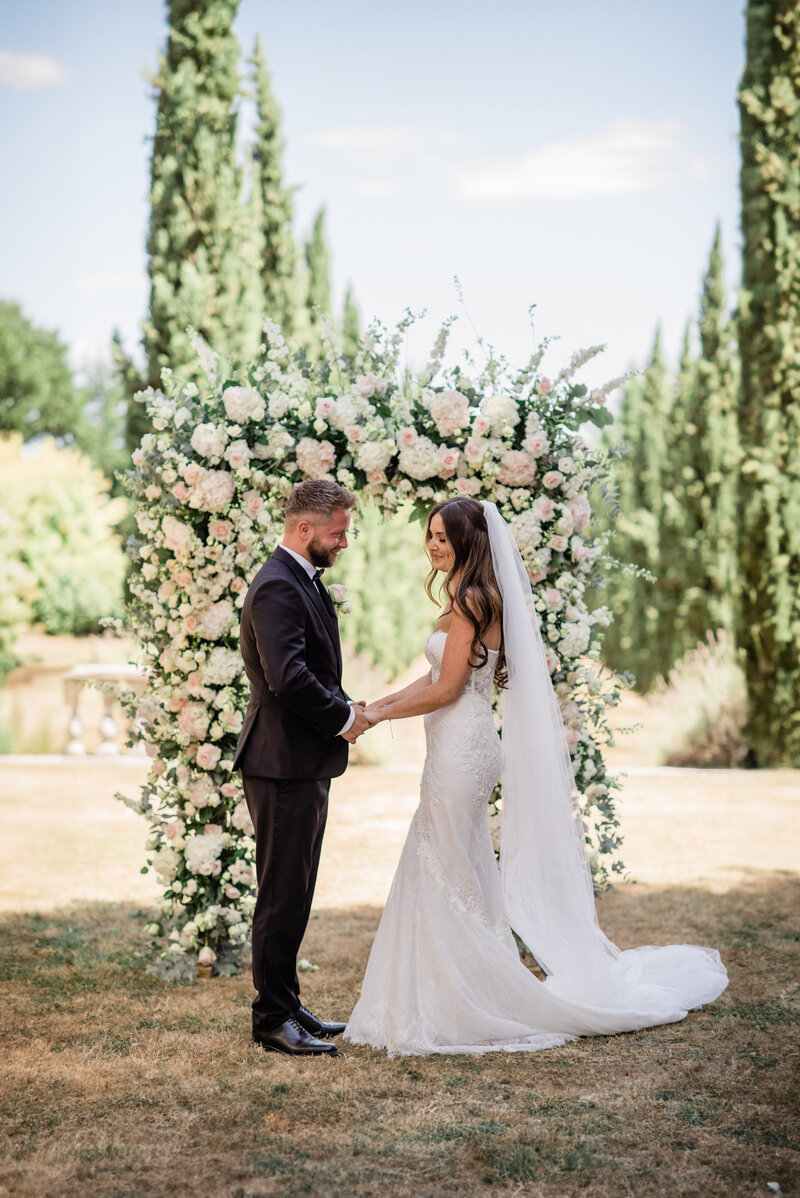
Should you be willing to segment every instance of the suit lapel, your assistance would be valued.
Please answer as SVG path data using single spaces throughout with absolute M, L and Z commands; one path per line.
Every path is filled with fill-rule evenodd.
M 273 555 L 290 568 L 293 574 L 303 588 L 308 592 L 313 603 L 321 617 L 334 649 L 340 676 L 342 671 L 342 660 L 338 624 L 334 606 L 326 592 L 324 598 L 302 566 L 288 553 L 278 545 Z

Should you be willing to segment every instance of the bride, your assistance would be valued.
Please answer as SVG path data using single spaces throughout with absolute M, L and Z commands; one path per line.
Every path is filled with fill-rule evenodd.
M 426 523 L 426 546 L 433 568 L 426 590 L 439 571 L 448 601 L 424 649 L 432 670 L 426 676 L 366 708 L 372 722 L 424 715 L 427 747 L 420 797 L 367 964 L 360 998 L 347 1025 L 344 1039 L 405 1055 L 541 1050 L 587 1035 L 610 1034 L 681 1020 L 689 1010 L 714 1000 L 727 986 L 727 974 L 716 949 L 688 945 L 648 946 L 622 951 L 606 938 L 598 925 L 572 769 L 559 708 L 551 683 L 527 574 L 509 528 L 493 504 L 460 497 L 435 505 Z M 493 852 L 487 814 L 489 796 L 503 773 L 503 828 L 499 870 Z M 520 960 L 512 928 L 529 948 L 547 978 L 541 982 Z M 495 729 L 491 705 L 493 681 L 504 688 L 502 740 Z

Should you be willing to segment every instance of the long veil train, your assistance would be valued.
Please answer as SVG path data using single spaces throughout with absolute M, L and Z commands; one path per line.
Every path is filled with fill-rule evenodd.
M 503 700 L 503 803 L 500 872 L 508 922 L 526 944 L 547 975 L 547 989 L 568 1002 L 595 1009 L 599 1031 L 616 1031 L 680 1018 L 676 1006 L 684 1011 L 715 999 L 727 986 L 727 973 L 716 950 L 687 944 L 619 950 L 603 933 L 598 922 L 570 756 L 558 701 L 551 681 L 529 579 L 509 526 L 492 503 L 483 501 L 494 568 L 503 603 L 503 631 L 509 681 Z

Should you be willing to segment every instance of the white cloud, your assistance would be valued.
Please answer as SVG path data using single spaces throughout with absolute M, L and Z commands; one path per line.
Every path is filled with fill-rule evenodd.
M 461 143 L 464 139 L 463 134 L 432 124 L 398 124 L 378 126 L 343 126 L 318 131 L 302 139 L 308 144 L 338 151 L 358 159 L 370 161 L 379 161 L 405 154 L 410 154 L 434 147 L 451 146 Z
M 68 74 L 62 65 L 55 59 L 46 55 L 18 53 L 0 49 L 0 86 L 6 86 L 18 90 L 40 89 L 58 85 L 68 80 Z
M 532 198 L 567 199 L 630 194 L 654 189 L 684 177 L 706 177 L 709 172 L 708 159 L 687 149 L 682 140 L 682 125 L 672 121 L 650 122 L 635 120 L 619 120 L 592 134 L 543 145 L 535 150 L 511 159 L 478 162 L 459 172 L 454 181 L 455 192 L 464 198 L 487 200 L 508 200 Z
M 73 294 L 84 296 L 101 296 L 138 293 L 146 289 L 148 280 L 146 274 L 142 271 L 97 271 L 78 277 L 75 281 L 72 288 Z

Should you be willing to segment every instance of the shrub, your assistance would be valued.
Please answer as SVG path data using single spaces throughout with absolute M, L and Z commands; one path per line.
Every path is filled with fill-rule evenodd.
M 650 703 L 660 716 L 661 734 L 658 752 L 660 763 L 673 766 L 718 767 L 728 768 L 742 766 L 747 753 L 744 731 L 746 718 L 746 695 L 744 675 L 737 661 L 733 643 L 729 635 L 721 630 L 716 633 L 709 632 L 705 640 L 683 655 L 669 673 L 668 678 L 658 680 Z
M 4 562 L 3 579 L 0 585 L 0 655 L 9 652 L 9 641 L 16 626 L 38 619 L 49 634 L 82 634 L 97 630 L 103 617 L 120 614 L 125 561 L 114 526 L 125 516 L 126 500 L 108 498 L 109 483 L 79 450 L 58 447 L 50 437 L 24 446 L 18 433 L 0 440 L 0 556 Z

